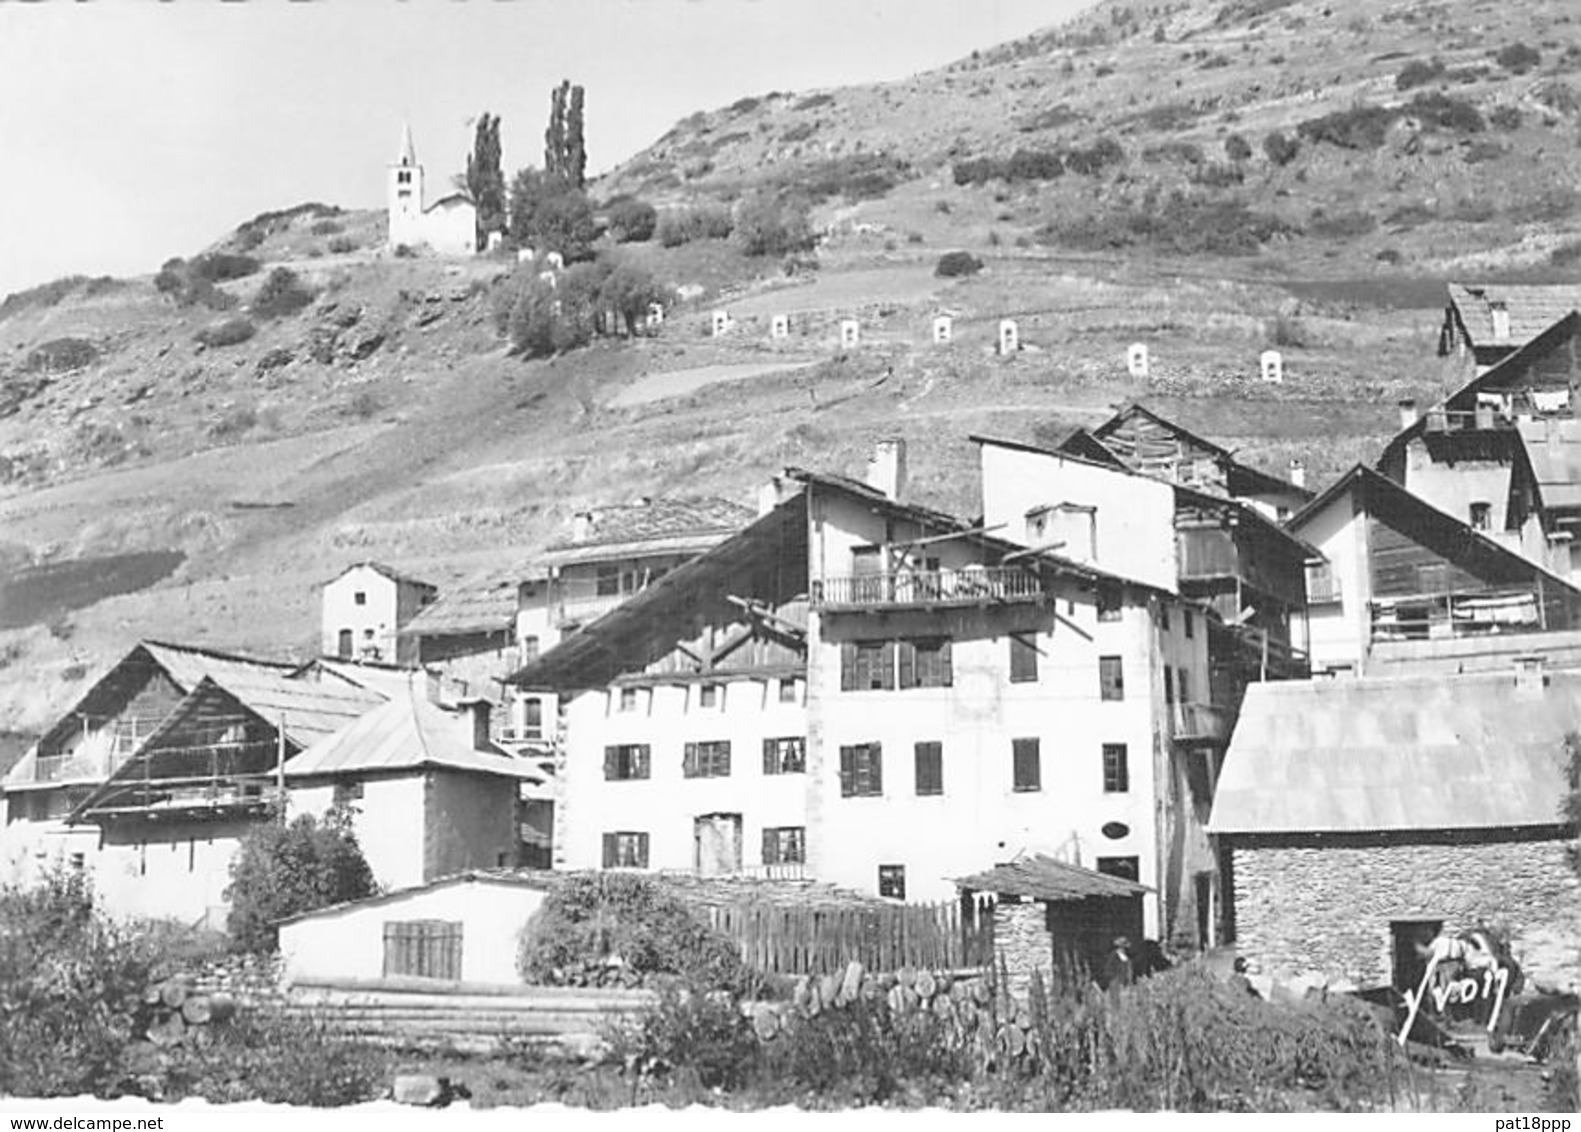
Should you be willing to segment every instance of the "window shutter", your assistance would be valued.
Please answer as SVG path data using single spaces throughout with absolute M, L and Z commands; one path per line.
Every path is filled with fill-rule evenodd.
M 604 751 L 604 776 L 606 780 L 614 780 L 617 776 L 617 756 L 618 748 L 614 746 L 605 746 Z
M 946 687 L 953 687 L 952 642 L 950 638 L 944 638 L 939 644 L 938 650 L 939 686 Z
M 869 754 L 871 794 L 882 794 L 882 757 L 881 744 L 876 742 L 869 745 L 868 750 Z
M 896 685 L 895 660 L 895 654 L 896 650 L 894 642 L 882 642 L 878 650 L 879 665 L 878 672 L 878 686 L 886 690 L 894 689 Z
M 776 740 L 767 738 L 762 741 L 762 771 L 764 775 L 778 774 L 777 744 Z
M 649 865 L 649 834 L 645 832 L 637 833 L 637 867 L 646 869 Z
M 697 776 L 699 772 L 698 763 L 698 744 L 694 742 L 688 742 L 684 744 L 683 767 L 683 776 L 689 778 Z
M 898 676 L 899 688 L 906 689 L 918 687 L 920 682 L 918 676 L 919 654 L 915 643 L 908 640 L 900 640 L 895 645 L 898 655 Z
M 840 770 L 841 792 L 842 796 L 850 796 L 854 793 L 855 785 L 854 777 L 856 748 L 843 745 L 840 749 Z
M 617 839 L 615 833 L 603 833 L 602 838 L 602 856 L 604 868 L 612 868 L 616 866 L 617 860 Z
M 841 642 L 841 691 L 853 691 L 857 688 L 856 668 L 857 650 L 856 643 L 852 641 Z
M 766 826 L 762 831 L 762 839 L 761 860 L 764 865 L 780 864 L 778 855 L 779 841 L 777 830 Z
M 1032 682 L 1038 680 L 1038 661 L 1036 640 L 1033 634 L 1010 634 L 1011 682 Z

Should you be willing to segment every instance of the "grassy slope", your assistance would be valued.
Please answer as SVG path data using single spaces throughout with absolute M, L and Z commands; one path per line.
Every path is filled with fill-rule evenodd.
M 389 559 L 446 585 L 480 570 L 507 570 L 532 556 L 579 505 L 649 494 L 713 492 L 751 503 L 757 483 L 788 463 L 855 472 L 874 438 L 899 434 L 911 440 L 914 494 L 926 503 L 969 513 L 977 496 L 972 432 L 1046 440 L 1138 396 L 1277 472 L 1299 455 L 1316 483 L 1373 454 L 1392 429 L 1399 396 L 1431 397 L 1446 380 L 1434 355 L 1436 312 L 1370 306 L 1365 288 L 1342 285 L 1337 298 L 1295 299 L 1281 280 L 1377 274 L 1377 234 L 1347 241 L 1300 238 L 1251 258 L 1190 260 L 1013 245 L 1054 207 L 1087 208 L 1137 192 L 1156 168 L 1138 159 L 1101 179 L 1067 177 L 1046 190 L 958 187 L 932 168 L 878 200 L 824 205 L 816 219 L 831 228 L 815 279 L 786 280 L 772 263 L 745 262 L 722 243 L 629 249 L 673 282 L 703 288 L 653 340 L 605 344 L 547 363 L 508 358 L 490 323 L 489 285 L 511 265 L 331 254 L 305 218 L 273 233 L 255 255 L 292 264 L 322 293 L 318 303 L 233 348 L 198 350 L 192 336 L 215 315 L 172 307 L 144 279 L 19 310 L 0 321 L 0 381 L 15 381 L 29 350 L 62 335 L 92 339 L 104 355 L 97 365 L 55 381 L 0 421 L 0 455 L 11 459 L 11 484 L 0 487 L 0 565 L 174 547 L 190 557 L 166 582 L 68 613 L 39 609 L 36 625 L 0 632 L 0 727 L 37 727 L 74 695 L 94 668 L 143 635 L 259 650 L 308 652 L 316 635 L 315 585 L 357 558 Z M 1181 71 L 1180 97 L 1209 98 L 1205 84 L 1256 84 L 1273 53 L 1323 49 L 1357 70 L 1385 35 L 1424 27 L 1372 18 L 1365 50 L 1344 3 L 1316 36 L 1310 5 L 1295 3 L 1246 24 L 1208 31 L 1212 9 L 1180 8 L 1165 21 L 1168 44 L 1153 44 L 1150 21 L 1123 46 L 1067 50 L 1042 39 L 904 83 L 835 93 L 833 101 L 798 113 L 794 96 L 734 115 L 749 138 L 769 137 L 757 117 L 786 114 L 813 123 L 820 153 L 896 144 L 996 151 L 1027 140 L 1006 123 L 1080 97 L 1088 120 L 1141 148 L 1116 120 L 1171 92 L 1151 77 L 1164 54 L 1233 48 L 1230 66 Z M 1503 247 L 1527 232 L 1540 249 L 1564 237 L 1561 222 L 1430 223 L 1388 240 L 1407 249 L 1395 280 L 1440 268 L 1464 247 Z M 1323 186 L 1364 186 L 1381 174 L 1342 166 L 1356 155 L 1311 152 L 1283 171 L 1253 169 L 1244 188 L 1260 207 L 1334 207 Z M 812 358 L 819 365 L 620 409 L 611 399 L 662 373 Z M 742 140 L 717 146 L 697 190 L 729 192 L 767 152 Z M 673 151 L 702 129 L 694 121 L 609 180 L 609 192 L 694 159 Z M 1287 384 L 1259 386 L 1255 361 L 1281 316 L 1302 344 L 1285 347 Z M 971 281 L 943 282 L 930 275 L 939 252 L 958 245 L 979 251 L 989 268 Z M 991 355 L 997 319 L 1017 316 L 1027 350 L 1009 361 Z M 718 302 L 735 312 L 739 330 L 720 342 L 705 337 L 706 312 Z M 1138 339 L 1153 349 L 1151 380 L 1126 377 L 1123 350 Z M 850 313 L 863 318 L 862 349 L 840 357 L 834 323 Z M 1538 190 L 1536 180 L 1496 177 L 1479 164 L 1477 193 Z M 941 309 L 958 316 L 953 346 L 927 344 L 929 318 Z M 366 249 L 378 242 L 379 214 L 352 214 L 343 226 Z M 1401 182 L 1405 196 L 1443 194 L 1438 175 L 1427 165 Z M 779 309 L 799 312 L 790 342 L 769 343 L 766 320 Z M 1507 6 L 1500 35 L 1515 38 L 1540 5 Z M 1276 72 L 1281 86 L 1336 78 L 1289 62 Z M 1570 169 L 1574 119 L 1537 134 L 1568 143 L 1556 170 Z M 1249 136 L 1273 120 L 1267 106 L 1240 105 Z M 1438 20 L 1469 24 L 1481 5 L 1445 4 Z M 1077 72 L 1112 64 L 1114 74 L 1055 82 L 1069 56 Z M 338 332 L 333 360 L 313 362 L 307 345 Z M 270 350 L 290 352 L 290 364 L 259 371 Z M 245 300 L 263 276 L 225 285 Z M 1428 304 L 1443 292 L 1417 283 Z M 1203 116 L 1204 142 L 1220 125 Z

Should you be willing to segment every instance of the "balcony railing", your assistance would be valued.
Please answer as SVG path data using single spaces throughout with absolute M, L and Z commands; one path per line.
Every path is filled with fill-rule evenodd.
M 1188 742 L 1223 742 L 1229 739 L 1232 722 L 1230 710 L 1217 705 L 1196 703 L 1178 703 L 1168 704 L 1171 737 L 1176 740 Z
M 1542 631 L 1545 627 L 1545 612 L 1537 594 L 1526 591 L 1468 594 L 1431 594 L 1371 603 L 1371 638 L 1373 642 L 1455 638 Z
M 1044 594 L 1043 584 L 1037 575 L 1019 567 L 969 567 L 957 570 L 920 571 L 827 578 L 812 583 L 812 603 L 817 608 L 864 608 L 982 603 L 1033 599 Z
M 746 879 L 800 881 L 809 879 L 806 863 L 797 862 L 767 865 L 742 865 L 734 868 L 705 873 L 696 868 L 673 868 L 656 870 L 659 875 L 679 878 Z

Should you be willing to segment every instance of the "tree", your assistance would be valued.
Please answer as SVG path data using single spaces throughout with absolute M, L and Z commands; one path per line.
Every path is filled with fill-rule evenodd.
M 809 210 L 805 202 L 795 199 L 782 199 L 769 192 L 759 192 L 740 200 L 736 210 L 733 235 L 743 253 L 750 256 L 779 255 L 810 249 L 816 242 L 810 225 Z
M 490 233 L 505 230 L 505 185 L 501 167 L 501 151 L 499 137 L 500 118 L 485 111 L 478 120 L 473 150 L 468 158 L 465 179 L 466 189 L 476 208 L 477 218 L 477 248 L 486 249 Z
M 632 196 L 620 196 L 606 204 L 609 231 L 616 243 L 645 242 L 653 237 L 658 221 L 657 211 L 653 205 Z
M 592 257 L 592 245 L 598 234 L 591 204 L 584 192 L 567 186 L 553 177 L 529 167 L 518 172 L 511 186 L 510 234 L 515 244 L 521 247 L 530 247 L 540 254 L 550 251 L 558 252 L 569 263 Z
M 615 312 L 623 322 L 628 336 L 636 336 L 638 325 L 645 320 L 650 304 L 665 303 L 669 297 L 668 292 L 647 269 L 636 263 L 619 263 L 604 281 L 600 293 L 603 304 Z
M 584 94 L 582 86 L 572 86 L 569 80 L 564 80 L 551 93 L 551 114 L 545 137 L 544 171 L 546 176 L 578 190 L 584 188 L 586 160 L 583 112 Z
M 235 949 L 262 953 L 274 950 L 278 942 L 277 921 L 285 917 L 372 895 L 377 887 L 351 827 L 349 810 L 330 810 L 321 821 L 305 814 L 286 824 L 271 822 L 261 825 L 244 837 L 231 867 L 231 882 L 226 894 L 232 905 L 227 924 Z

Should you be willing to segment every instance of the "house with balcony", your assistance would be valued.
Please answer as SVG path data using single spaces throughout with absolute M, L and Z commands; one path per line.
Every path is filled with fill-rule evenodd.
M 377 562 L 354 563 L 322 587 L 320 655 L 345 660 L 371 661 L 407 666 L 415 663 L 415 639 L 400 637 L 400 631 L 439 596 L 436 586 Z
M 1401 402 L 1401 429 L 1388 444 L 1376 466 L 1381 473 L 1427 502 L 1552 572 L 1569 578 L 1581 570 L 1581 547 L 1575 546 L 1581 527 L 1581 424 L 1575 411 L 1581 392 L 1581 313 L 1570 310 L 1508 350 L 1436 406 L 1420 414 L 1413 402 Z
M 1362 674 L 1430 670 L 1453 673 L 1509 666 L 1518 655 L 1544 654 L 1556 663 L 1581 663 L 1581 590 L 1490 535 L 1442 511 L 1381 473 L 1358 464 L 1289 521 L 1289 528 L 1319 552 L 1308 568 L 1304 650 L 1310 654 L 1314 671 Z

